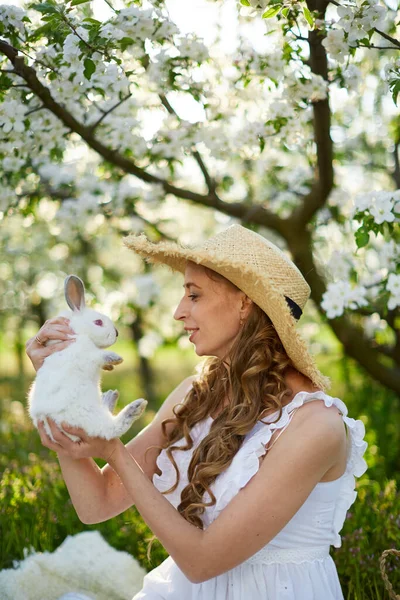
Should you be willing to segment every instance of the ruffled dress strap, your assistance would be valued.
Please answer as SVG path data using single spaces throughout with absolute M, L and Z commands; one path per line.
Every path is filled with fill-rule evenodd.
M 271 423 L 271 416 L 275 419 L 279 412 L 269 416 L 268 420 L 259 421 L 245 439 L 241 447 L 234 457 L 228 469 L 220 474 L 212 486 L 212 490 L 216 498 L 216 503 L 211 509 L 210 520 L 214 520 L 219 514 L 257 472 L 259 468 L 259 458 L 267 453 L 267 446 L 276 430 L 286 428 L 292 418 L 294 411 L 306 403 L 315 400 L 323 400 L 326 407 L 335 405 L 341 413 L 348 430 L 351 442 L 345 472 L 340 479 L 342 480 L 340 492 L 335 509 L 333 523 L 335 538 L 333 543 L 334 547 L 340 547 L 341 543 L 339 532 L 343 525 L 347 511 L 357 496 L 355 489 L 355 477 L 359 477 L 367 470 L 367 465 L 363 457 L 368 443 L 364 440 L 365 428 L 362 421 L 348 417 L 348 410 L 343 401 L 338 398 L 332 397 L 321 391 L 313 392 L 300 391 L 290 403 L 283 407 L 281 416 L 278 421 Z

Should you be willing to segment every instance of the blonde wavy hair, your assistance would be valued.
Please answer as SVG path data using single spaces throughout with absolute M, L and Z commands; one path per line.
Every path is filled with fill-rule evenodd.
M 266 413 L 280 411 L 277 420 L 281 417 L 283 398 L 292 392 L 285 382 L 284 374 L 288 367 L 294 367 L 270 319 L 254 302 L 250 313 L 229 351 L 229 365 L 220 358 L 212 357 L 206 359 L 200 376 L 194 380 L 182 403 L 174 407 L 174 417 L 163 421 L 162 428 L 165 442 L 163 446 L 176 471 L 176 481 L 172 487 L 162 493 L 167 494 L 176 490 L 181 476 L 172 452 L 185 452 L 194 447 L 190 432 L 194 425 L 212 415 L 218 413 L 208 433 L 193 453 L 188 469 L 188 485 L 183 489 L 178 510 L 186 520 L 203 530 L 202 516 L 206 507 L 215 504 L 216 500 L 210 487 L 220 473 L 226 469 L 241 446 L 246 435 Z M 204 267 L 209 277 L 214 280 L 223 280 L 238 291 L 236 286 L 212 270 Z M 210 500 L 207 504 L 203 499 L 205 491 L 209 494 Z M 183 437 L 185 442 L 181 447 L 174 444 Z

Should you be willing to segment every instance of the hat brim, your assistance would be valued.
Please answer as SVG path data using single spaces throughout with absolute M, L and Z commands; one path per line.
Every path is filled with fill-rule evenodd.
M 319 371 L 305 341 L 297 329 L 295 320 L 286 301 L 282 292 L 276 288 L 265 274 L 261 274 L 249 265 L 209 250 L 188 248 L 172 242 L 164 242 L 152 243 L 143 235 L 131 235 L 123 239 L 124 244 L 144 258 L 147 262 L 166 265 L 176 271 L 184 273 L 188 261 L 205 266 L 225 277 L 239 288 L 265 312 L 271 320 L 288 355 L 297 369 L 308 377 L 319 388 L 325 391 L 330 388 L 330 379 Z

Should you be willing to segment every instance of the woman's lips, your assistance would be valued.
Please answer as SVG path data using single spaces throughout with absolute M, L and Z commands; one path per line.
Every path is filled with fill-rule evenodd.
M 198 329 L 194 331 L 189 338 L 189 341 L 192 342 L 193 340 L 195 335 L 197 334 L 198 330 Z

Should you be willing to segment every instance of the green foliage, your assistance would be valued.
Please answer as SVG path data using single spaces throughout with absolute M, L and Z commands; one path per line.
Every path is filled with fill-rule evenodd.
M 90 59 L 85 57 L 84 62 L 84 67 L 85 65 L 84 74 L 85 78 L 89 80 L 95 71 L 96 70 L 96 66 L 94 62 Z
M 282 7 L 282 5 L 281 4 L 278 4 L 271 6 L 268 10 L 263 13 L 262 18 L 267 19 L 271 18 L 275 16 L 281 11 Z
M 313 16 L 311 12 L 308 8 L 307 5 L 303 5 L 302 9 L 303 11 L 304 16 L 311 28 L 313 28 L 314 24 L 314 20 Z
M 400 79 L 392 79 L 389 83 L 390 90 L 392 94 L 393 101 L 397 106 L 397 99 L 400 92 Z
M 91 0 L 72 0 L 72 2 L 70 4 L 71 8 L 72 7 L 89 2 Z
M 397 489 L 394 481 L 390 480 L 382 487 L 376 482 L 364 480 L 358 490 L 358 498 L 348 513 L 342 533 L 342 548 L 333 551 L 333 558 L 340 574 L 341 583 L 350 590 L 361 589 L 365 598 L 384 597 L 384 585 L 379 572 L 379 559 L 383 551 L 390 548 L 400 549 L 400 493 Z M 395 590 L 400 590 L 400 557 L 394 557 L 387 562 L 386 572 Z M 381 596 L 375 595 L 377 589 Z
M 358 248 L 361 248 L 365 246 L 369 243 L 369 233 L 364 226 L 361 226 L 357 231 L 355 235 L 355 237 L 356 243 Z
M 57 13 L 58 5 L 55 3 L 46 2 L 44 3 L 38 4 L 34 4 L 30 7 L 45 15 L 53 14 Z

